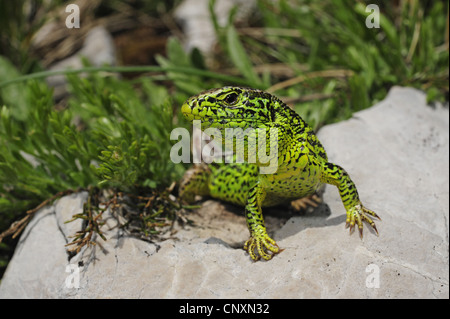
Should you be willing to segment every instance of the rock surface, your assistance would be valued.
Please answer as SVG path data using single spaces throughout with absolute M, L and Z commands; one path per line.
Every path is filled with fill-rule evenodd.
M 385 100 L 369 109 L 357 113 L 349 120 L 322 128 L 318 136 L 327 150 L 330 161 L 340 164 L 348 171 L 357 186 L 363 203 L 378 213 L 383 220 L 377 222 L 379 238 L 366 225 L 362 241 L 355 232 L 351 237 L 345 227 L 345 212 L 335 187 L 326 185 L 323 203 L 311 213 L 291 217 L 284 223 L 275 217 L 276 209 L 266 213 L 266 221 L 279 245 L 286 250 L 268 262 L 251 262 L 247 254 L 240 248 L 248 235 L 241 208 L 210 200 L 204 202 L 202 208 L 188 217 L 196 223 L 177 232 L 176 238 L 153 244 L 125 236 L 115 225 L 115 219 L 107 219 L 107 241 L 83 251 L 68 262 L 64 245 L 80 225 L 62 223 L 82 208 L 87 193 L 75 194 L 62 198 L 53 206 L 41 210 L 26 228 L 0 285 L 0 298 L 278 298 L 449 298 L 449 108 L 426 106 L 425 95 L 415 89 L 394 87 Z
M 185 41 L 184 45 L 187 52 L 190 52 L 193 48 L 197 48 L 207 56 L 212 50 L 217 41 L 217 36 L 211 18 L 209 6 L 209 0 L 183 0 L 179 5 L 175 11 L 175 17 L 182 26 L 185 34 Z M 252 14 L 253 10 L 256 6 L 256 1 L 252 0 L 216 0 L 214 8 L 214 12 L 218 24 L 222 27 L 226 26 L 229 18 L 229 14 L 233 7 L 236 6 L 240 9 L 237 12 L 237 21 L 247 19 Z
M 58 71 L 72 69 L 80 69 L 84 67 L 84 63 L 83 59 L 86 59 L 92 66 L 115 65 L 117 64 L 116 51 L 111 34 L 103 26 L 98 26 L 91 29 L 87 34 L 82 47 L 77 53 L 58 62 L 49 67 L 49 71 Z M 47 78 L 47 84 L 54 88 L 54 96 L 57 101 L 67 94 L 67 90 L 66 86 L 67 82 L 65 75 L 55 75 Z

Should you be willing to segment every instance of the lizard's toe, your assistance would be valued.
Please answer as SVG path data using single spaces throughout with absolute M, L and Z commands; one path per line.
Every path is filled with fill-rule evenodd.
M 257 261 L 262 257 L 263 259 L 268 260 L 272 259 L 274 255 L 280 253 L 284 249 L 280 249 L 276 242 L 271 238 L 267 235 L 264 236 L 260 235 L 250 237 L 244 244 L 244 249 L 248 252 L 252 260 Z
M 374 212 L 369 209 L 365 208 L 362 204 L 359 204 L 354 206 L 347 210 L 346 227 L 350 227 L 350 233 L 352 233 L 356 224 L 358 226 L 358 230 L 361 238 L 363 237 L 363 222 L 366 222 L 373 228 L 378 236 L 378 231 L 376 227 L 375 222 L 367 215 L 370 215 L 380 220 L 381 220 L 379 216 Z

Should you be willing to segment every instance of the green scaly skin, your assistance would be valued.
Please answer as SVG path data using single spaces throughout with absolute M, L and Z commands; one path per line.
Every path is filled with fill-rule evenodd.
M 337 186 L 347 214 L 346 227 L 350 226 L 350 233 L 356 224 L 362 238 L 363 221 L 367 222 L 378 233 L 374 222 L 369 216 L 378 217 L 375 213 L 362 205 L 355 185 L 346 171 L 338 165 L 328 162 L 326 152 L 310 126 L 294 111 L 274 96 L 261 90 L 238 87 L 225 87 L 207 91 L 188 99 L 182 107 L 182 112 L 188 120 L 202 120 L 202 130 L 210 127 L 219 129 L 224 137 L 226 128 L 264 128 L 268 133 L 271 128 L 278 131 L 278 168 L 274 174 L 259 174 L 262 165 L 256 157 L 256 163 L 202 164 L 187 171 L 180 185 L 180 196 L 187 201 L 192 202 L 195 195 L 209 196 L 243 206 L 245 206 L 245 214 L 250 236 L 243 247 L 256 262 L 260 257 L 269 261 L 274 255 L 282 251 L 274 240 L 267 235 L 261 208 L 271 206 L 312 195 L 323 182 Z M 243 145 L 235 144 L 235 151 L 243 146 L 247 157 L 248 146 L 246 141 Z M 270 134 L 266 134 L 268 146 Z

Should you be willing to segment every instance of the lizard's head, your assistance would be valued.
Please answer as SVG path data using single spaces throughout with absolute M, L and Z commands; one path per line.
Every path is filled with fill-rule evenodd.
M 274 96 L 260 90 L 240 87 L 223 87 L 223 88 L 208 90 L 190 98 L 184 103 L 181 110 L 185 117 L 189 120 L 202 120 L 202 129 L 207 127 L 228 128 L 240 127 L 244 129 L 251 127 L 255 128 L 261 125 L 274 121 L 274 102 L 278 101 Z

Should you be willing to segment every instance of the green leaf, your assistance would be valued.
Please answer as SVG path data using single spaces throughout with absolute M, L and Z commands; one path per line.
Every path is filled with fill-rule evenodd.
M 26 83 L 21 83 L 16 85 L 0 88 L 0 101 L 7 105 L 11 106 L 11 115 L 17 119 L 24 120 L 27 116 L 30 109 L 30 91 Z M 4 57 L 0 55 L 0 79 L 12 79 L 16 78 L 20 76 L 20 74 L 14 66 Z
M 370 106 L 369 97 L 368 98 L 367 88 L 364 80 L 361 76 L 357 75 L 353 75 L 349 80 L 349 84 L 351 93 L 351 103 L 354 109 L 357 110 L 361 110 Z
M 261 85 L 261 81 L 254 70 L 251 62 L 242 44 L 239 39 L 238 35 L 233 25 L 229 25 L 227 29 L 227 48 L 231 59 L 233 63 L 243 75 L 246 79 L 250 81 L 254 87 L 258 87 Z
M 3 180 L 3 182 L 10 183 L 14 183 L 17 179 L 17 175 L 16 171 L 12 168 L 10 164 L 2 162 L 0 162 L 0 171 L 2 176 L 1 176 L 0 180 Z

